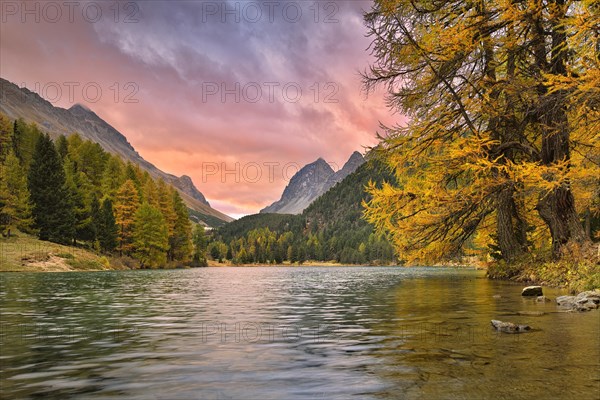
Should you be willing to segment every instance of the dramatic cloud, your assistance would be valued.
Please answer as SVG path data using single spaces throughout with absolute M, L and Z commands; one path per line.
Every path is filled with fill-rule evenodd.
M 253 213 L 277 199 L 296 168 L 322 157 L 340 168 L 354 150 L 373 145 L 380 120 L 390 124 L 394 119 L 384 105 L 381 92 L 367 98 L 361 91 L 359 72 L 369 65 L 368 40 L 362 21 L 362 12 L 370 7 L 369 1 L 306 2 L 302 1 L 255 2 L 251 1 L 87 2 L 9 2 L 2 2 L 0 34 L 0 76 L 41 94 L 58 106 L 69 107 L 76 102 L 84 103 L 123 133 L 143 157 L 167 172 L 190 175 L 214 207 L 234 216 Z M 66 90 L 58 96 L 48 88 L 54 81 Z M 78 82 L 70 97 L 68 82 Z M 98 86 L 103 91 L 99 96 L 95 91 Z

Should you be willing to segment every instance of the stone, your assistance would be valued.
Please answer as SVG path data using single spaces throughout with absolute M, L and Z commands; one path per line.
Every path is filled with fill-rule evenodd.
M 541 286 L 529 286 L 524 288 L 522 292 L 522 296 L 543 296 L 543 291 Z
M 492 326 L 497 330 L 501 332 L 508 333 L 522 333 L 531 330 L 531 327 L 527 325 L 521 325 L 510 322 L 505 322 L 497 320 L 491 320 Z
M 550 302 L 551 300 L 545 296 L 539 296 L 536 298 L 536 302 Z
M 545 315 L 545 313 L 540 311 L 519 311 L 518 310 L 517 315 L 528 316 L 541 316 Z
M 561 307 L 566 308 L 573 311 L 588 311 L 600 308 L 600 291 L 594 290 L 596 291 L 589 291 L 583 292 L 575 296 L 561 296 L 556 299 L 557 304 Z

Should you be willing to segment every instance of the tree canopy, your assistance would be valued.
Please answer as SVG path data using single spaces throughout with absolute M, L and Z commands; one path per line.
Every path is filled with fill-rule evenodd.
M 549 248 L 556 258 L 569 242 L 585 248 L 592 234 L 585 231 L 582 219 L 598 216 L 600 101 L 599 83 L 600 11 L 598 3 L 593 1 L 443 1 L 439 2 L 378 0 L 365 17 L 376 61 L 363 76 L 367 91 L 381 84 L 386 88 L 389 107 L 410 117 L 406 124 L 386 127 L 375 153 L 394 171 L 395 179 L 380 187 L 370 186 L 371 200 L 366 203 L 366 216 L 380 231 L 389 233 L 402 257 L 409 261 L 431 261 L 465 254 L 465 249 L 495 249 L 498 256 L 511 263 L 533 248 Z

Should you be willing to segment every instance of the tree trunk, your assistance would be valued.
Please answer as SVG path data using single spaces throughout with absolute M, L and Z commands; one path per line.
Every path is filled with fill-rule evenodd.
M 541 105 L 538 111 L 542 127 L 542 147 L 541 156 L 543 165 L 549 166 L 570 160 L 570 130 L 567 112 L 567 93 L 561 90 L 549 94 L 544 86 L 540 84 L 539 89 L 541 96 Z M 549 227 L 552 238 L 553 255 L 558 258 L 560 254 L 561 247 L 571 241 L 583 244 L 586 240 L 586 236 L 575 207 L 575 200 L 568 182 L 566 182 L 540 198 L 536 207 L 540 216 Z M 555 75 L 567 75 L 568 48 L 567 37 L 564 26 L 567 8 L 563 0 L 557 0 L 554 8 L 550 16 L 552 48 L 549 64 L 539 64 L 540 69 Z
M 518 216 L 518 212 L 513 197 L 514 187 L 508 186 L 499 192 L 497 199 L 497 229 L 498 243 L 503 259 L 510 263 L 523 254 L 526 244 L 526 230 L 522 221 Z M 515 228 L 515 215 L 516 217 L 517 226 Z
M 559 187 L 540 200 L 537 205 L 537 209 L 540 216 L 548 226 L 551 233 L 553 254 L 556 258 L 560 257 L 560 250 L 562 246 L 572 241 L 579 243 L 585 243 L 587 239 L 585 232 L 576 212 L 574 198 L 570 190 L 564 187 Z
M 587 239 L 591 240 L 591 212 L 589 208 L 587 208 L 585 212 L 584 219 L 584 228 Z

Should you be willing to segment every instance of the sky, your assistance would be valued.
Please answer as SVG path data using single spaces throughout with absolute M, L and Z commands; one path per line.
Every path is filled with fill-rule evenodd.
M 38 2 L 4 1 L 0 3 L 0 76 L 36 92 L 57 106 L 67 108 L 76 103 L 84 104 L 122 133 L 142 156 L 162 170 L 177 175 L 189 175 L 214 208 L 234 217 L 255 213 L 278 199 L 289 180 L 298 169 L 320 157 L 329 162 L 334 170 L 341 168 L 352 152 L 375 144 L 380 122 L 393 125 L 400 117 L 386 108 L 383 89 L 367 95 L 362 91 L 360 74 L 373 60 L 368 49 L 370 42 L 362 21 L 362 13 L 370 8 L 370 1 L 171 1 L 119 2 L 109 1 Z

